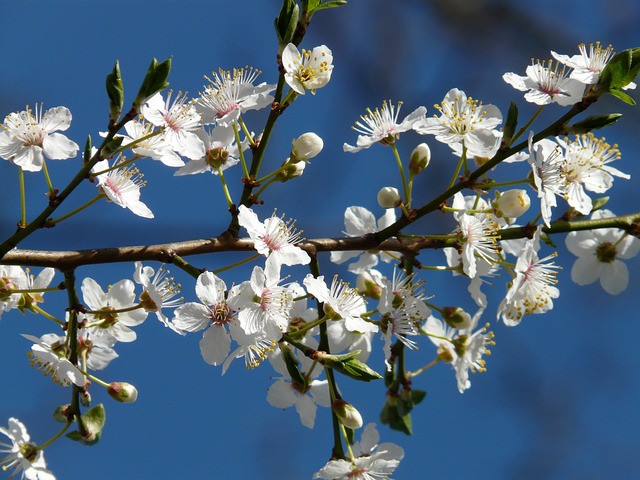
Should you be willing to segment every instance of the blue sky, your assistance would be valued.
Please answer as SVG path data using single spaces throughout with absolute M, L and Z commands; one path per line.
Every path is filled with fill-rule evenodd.
M 342 153 L 342 144 L 356 142 L 351 126 L 366 107 L 378 107 L 383 99 L 404 100 L 403 114 L 425 104 L 430 113 L 453 86 L 506 112 L 510 101 L 516 101 L 524 119 L 535 109 L 500 78 L 507 70 L 522 74 L 532 58 L 550 58 L 549 50 L 573 55 L 578 43 L 599 41 L 621 49 L 639 46 L 640 5 L 630 0 L 600 1 L 473 2 L 478 10 L 465 10 L 463 2 L 354 0 L 345 8 L 318 14 L 302 46 L 309 48 L 323 43 L 333 50 L 335 69 L 329 86 L 296 102 L 277 125 L 266 162 L 278 166 L 287 155 L 292 137 L 313 130 L 325 140 L 325 149 L 299 181 L 274 186 L 259 214 L 262 219 L 274 209 L 297 220 L 307 238 L 341 235 L 344 208 L 360 204 L 381 215 L 374 196 L 380 187 L 398 180 L 391 153 L 378 145 L 355 155 Z M 472 388 L 460 396 L 449 366 L 441 365 L 415 380 L 414 387 L 429 391 L 427 398 L 413 413 L 414 435 L 410 438 L 379 425 L 382 440 L 400 444 L 407 452 L 395 478 L 634 478 L 640 471 L 637 405 L 640 398 L 640 367 L 634 352 L 640 336 L 638 258 L 628 261 L 632 279 L 625 294 L 610 297 L 597 284 L 580 288 L 570 282 L 571 257 L 558 236 L 560 297 L 550 314 L 526 318 L 516 329 L 495 324 L 496 343 L 484 374 L 472 376 Z M 129 381 L 140 389 L 139 401 L 131 405 L 116 404 L 96 389 L 93 401 L 107 404 L 107 423 L 101 443 L 90 448 L 59 440 L 45 454 L 57 478 L 128 479 L 212 478 L 217 479 L 307 479 L 324 464 L 330 453 L 331 438 L 329 410 L 320 410 L 314 431 L 302 427 L 294 410 L 279 411 L 265 402 L 274 374 L 268 365 L 246 372 L 238 361 L 225 376 L 202 361 L 198 348 L 199 333 L 179 338 L 151 318 L 137 329 L 139 341 L 117 345 L 120 356 L 105 372 L 105 377 Z M 173 57 L 171 88 L 197 95 L 211 70 L 249 65 L 263 70 L 262 81 L 274 82 L 275 37 L 272 23 L 280 8 L 276 0 L 92 2 L 1 2 L 0 21 L 4 42 L 0 80 L 0 113 L 5 114 L 42 101 L 47 108 L 64 104 L 74 113 L 68 136 L 82 146 L 88 133 L 94 138 L 105 129 L 107 105 L 103 80 L 118 58 L 129 100 L 136 90 L 152 57 Z M 148 184 L 141 196 L 157 216 L 152 222 L 105 203 L 48 231 L 36 232 L 22 247 L 65 249 L 166 242 L 215 236 L 227 226 L 228 216 L 219 186 L 210 175 L 174 178 L 168 168 L 148 160 L 140 164 Z M 13 415 L 24 421 L 37 442 L 56 432 L 49 415 L 57 405 L 68 402 L 68 392 L 42 379 L 27 363 L 28 343 L 19 333 L 42 334 L 50 330 L 45 320 L 12 312 L 2 316 L 0 424 Z M 638 110 L 606 97 L 593 108 L 597 113 L 623 112 L 623 120 L 603 134 L 623 152 L 618 168 L 632 175 L 631 181 L 616 180 L 608 208 L 620 214 L 638 211 Z M 410 133 L 402 136 L 399 149 L 406 156 L 417 142 L 428 140 L 434 154 L 432 164 L 416 186 L 417 204 L 435 196 L 456 164 L 447 147 Z M 366 421 L 376 421 L 384 400 L 384 385 L 339 381 L 345 397 L 360 409 Z M 11 233 L 18 216 L 15 171 L 7 162 L 0 162 L 0 237 Z M 428 291 L 442 305 L 469 301 L 463 279 L 424 275 Z M 92 276 L 103 286 L 133 276 L 132 264 L 80 269 L 77 277 Z M 28 213 L 36 215 L 45 183 L 37 175 L 27 176 L 27 187 L 32 194 Z M 504 292 L 504 277 L 487 290 L 491 303 L 485 316 L 489 322 Z M 54 181 L 61 186 L 73 175 L 74 161 L 51 165 Z M 209 255 L 192 259 L 196 265 L 213 269 L 234 262 L 232 258 Z M 188 300 L 195 300 L 191 280 L 172 268 Z M 87 184 L 75 193 L 75 205 L 95 195 L 95 187 Z M 47 309 L 64 309 L 64 296 L 48 294 Z M 375 342 L 372 366 L 382 371 L 381 342 Z M 451 225 L 436 216 L 427 227 L 445 233 Z M 552 105 L 542 115 L 541 122 L 560 116 L 562 109 Z M 259 131 L 264 111 L 246 117 L 250 126 Z M 323 274 L 346 273 L 323 257 Z M 425 252 L 423 262 L 443 263 L 440 252 Z M 228 284 L 245 280 L 245 270 L 224 277 Z M 430 359 L 431 347 L 425 342 L 421 350 Z M 232 196 L 239 194 L 238 182 L 231 185 Z M 425 363 L 414 357 L 413 368 Z

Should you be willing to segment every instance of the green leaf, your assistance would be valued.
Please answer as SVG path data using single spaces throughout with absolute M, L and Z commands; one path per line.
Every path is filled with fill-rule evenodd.
M 314 10 L 314 11 L 318 11 L 324 9 L 335 8 L 343 6 L 347 4 L 347 0 L 334 0 L 330 1 L 327 1 L 329 2 L 319 4 Z
M 92 446 L 99 442 L 106 419 L 106 413 L 103 405 L 99 404 L 88 411 L 82 416 L 82 422 L 87 432 L 84 436 L 78 431 L 69 432 L 66 436 L 72 440 L 77 441 L 83 445 Z
M 426 391 L 418 390 L 413 390 L 412 388 L 411 392 L 411 396 L 414 406 L 419 404 L 420 403 L 426 398 L 427 393 Z
M 592 115 L 581 121 L 567 127 L 567 134 L 580 134 L 587 133 L 593 130 L 603 128 L 611 125 L 617 122 L 621 118 L 622 114 L 614 113 L 616 114 L 600 115 Z
M 513 102 L 511 102 L 510 105 L 505 123 L 503 132 L 503 137 L 502 141 L 506 147 L 510 147 L 517 125 L 518 110 L 517 105 Z
M 291 348 L 287 345 L 280 343 L 279 346 L 282 353 L 282 357 L 285 363 L 288 372 L 293 382 L 301 386 L 306 386 L 306 382 L 301 373 L 298 367 L 300 362 L 299 361 L 294 354 Z
M 636 103 L 634 99 L 625 93 L 621 91 L 616 89 L 612 89 L 609 93 L 615 97 L 630 105 L 635 105 Z
M 124 89 L 119 66 L 119 61 L 116 60 L 112 73 L 108 74 L 106 80 L 106 86 L 110 107 L 110 120 L 113 124 L 117 122 L 121 114 L 124 102 Z
M 138 111 L 141 105 L 146 102 L 146 100 L 155 94 L 166 88 L 169 84 L 167 81 L 171 68 L 172 58 L 170 57 L 159 64 L 154 57 L 148 69 L 145 77 L 133 105 L 134 109 Z
M 640 72 L 640 48 L 635 48 L 622 51 L 612 57 L 607 64 L 599 76 L 599 80 L 595 87 L 595 91 L 604 93 L 609 92 L 627 103 L 630 98 L 625 94 L 623 97 L 619 96 L 619 90 L 627 86 L 629 83 L 634 81 Z

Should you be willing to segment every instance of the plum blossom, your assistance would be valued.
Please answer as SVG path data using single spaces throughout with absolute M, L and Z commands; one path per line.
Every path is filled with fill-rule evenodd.
M 329 390 L 327 380 L 317 380 L 316 378 L 322 373 L 322 369 L 306 356 L 301 355 L 299 360 L 301 373 L 305 381 L 304 385 L 297 384 L 291 379 L 279 348 L 273 354 L 269 356 L 269 360 L 274 369 L 281 375 L 274 384 L 269 387 L 267 395 L 267 400 L 269 404 L 277 408 L 286 409 L 294 405 L 302 423 L 306 428 L 313 428 L 315 423 L 317 405 L 327 407 L 331 405 Z M 305 342 L 312 348 L 317 347 L 316 342 L 309 341 Z
M 584 43 L 579 44 L 578 47 L 580 54 L 571 56 L 561 54 L 551 51 L 552 56 L 559 62 L 573 69 L 570 74 L 570 78 L 577 80 L 587 85 L 592 85 L 597 83 L 602 71 L 614 55 L 614 51 L 612 46 L 603 47 L 600 41 L 589 45 L 589 51 Z M 636 89 L 636 84 L 631 82 L 622 89 Z
M 602 287 L 606 292 L 612 295 L 616 295 L 628 288 L 629 274 L 626 264 L 622 262 L 635 256 L 640 250 L 640 240 L 615 228 L 603 228 L 591 230 L 570 232 L 564 240 L 569 251 L 578 257 L 571 270 L 571 279 L 579 285 L 587 285 L 599 280 Z M 595 220 L 614 217 L 613 213 L 605 208 L 592 213 L 591 219 Z
M 89 333 L 97 339 L 105 337 L 102 343 L 108 344 L 114 339 L 121 342 L 133 342 L 137 336 L 135 332 L 128 327 L 140 325 L 147 317 L 147 312 L 136 302 L 135 287 L 133 281 L 126 279 L 122 280 L 109 287 L 108 291 L 105 293 L 96 281 L 88 277 L 83 280 L 81 288 L 84 301 L 89 310 L 86 314 L 87 323 L 85 327 Z
M 277 85 L 262 83 L 256 86 L 252 85 L 262 72 L 252 67 L 235 68 L 231 71 L 220 70 L 212 74 L 213 78 L 209 79 L 210 85 L 206 86 L 204 91 L 196 101 L 196 109 L 201 115 L 203 124 L 210 124 L 214 123 L 219 126 L 230 127 L 237 121 L 243 112 L 265 108 L 273 102 L 274 98 L 270 93 L 275 89 Z
M 180 294 L 181 289 L 180 285 L 175 283 L 174 278 L 168 276 L 169 272 L 161 266 L 156 272 L 152 267 L 146 266 L 144 268 L 141 262 L 135 262 L 134 280 L 144 288 L 143 292 L 140 295 L 140 303 L 147 312 L 154 312 L 159 320 L 167 327 L 171 328 L 178 333 L 183 334 L 180 330 L 175 328 L 162 311 L 163 308 L 175 308 L 183 303 L 183 298 L 173 298 Z
M 355 443 L 351 448 L 353 456 L 350 460 L 340 459 L 331 460 L 313 476 L 313 479 L 336 480 L 379 480 L 390 479 L 389 475 L 395 470 L 404 456 L 404 449 L 392 443 L 379 443 L 380 437 L 374 423 L 370 423 L 365 426 L 360 441 Z
M 440 112 L 440 117 L 426 118 L 415 123 L 413 128 L 420 134 L 433 134 L 438 141 L 454 146 L 462 144 L 469 154 L 475 156 L 486 157 L 497 148 L 501 136 L 496 129 L 502 121 L 502 116 L 498 108 L 493 105 L 484 105 L 468 96 L 461 90 L 454 88 L 447 93 L 441 104 L 434 107 Z
M 227 302 L 225 296 L 227 289 L 224 281 L 211 272 L 204 272 L 198 276 L 195 289 L 200 303 L 194 302 L 188 302 L 176 309 L 171 323 L 176 331 L 195 332 L 206 329 L 200 342 L 200 351 L 205 362 L 212 365 L 220 365 L 226 358 L 230 350 L 231 339 L 226 326 L 234 320 L 234 311 Z
M 384 214 L 377 222 L 373 214 L 367 208 L 356 206 L 352 206 L 345 209 L 345 234 L 350 237 L 357 237 L 382 230 L 396 221 L 396 212 L 392 209 L 387 209 Z M 339 264 L 356 257 L 360 257 L 358 261 L 349 264 L 348 269 L 349 271 L 357 274 L 373 268 L 378 264 L 378 255 L 387 263 L 393 260 L 390 256 L 378 251 L 373 252 L 351 251 L 331 251 L 330 258 L 332 262 Z
M 0 433 L 8 437 L 11 443 L 0 442 L 0 463 L 3 471 L 14 469 L 14 471 L 9 478 L 12 478 L 19 473 L 21 479 L 34 480 L 55 480 L 55 476 L 48 470 L 42 449 L 38 449 L 36 445 L 30 441 L 30 437 L 26 428 L 22 422 L 15 418 L 9 418 L 8 423 L 8 428 L 0 427 Z
M 565 160 L 561 150 L 556 143 L 545 139 L 533 145 L 533 131 L 529 136 L 529 149 L 530 155 L 528 161 L 531 167 L 533 174 L 534 184 L 538 192 L 538 197 L 541 203 L 541 214 L 544 221 L 545 225 L 550 226 L 551 212 L 552 207 L 557 206 L 556 196 L 560 196 L 564 198 L 566 194 L 564 172 Z
M 300 232 L 296 232 L 291 222 L 286 222 L 274 215 L 268 218 L 264 222 L 260 222 L 257 215 L 249 208 L 241 204 L 238 210 L 238 223 L 246 229 L 254 244 L 254 248 L 262 255 L 267 256 L 267 264 L 274 263 L 279 269 L 282 264 L 289 266 L 310 264 L 311 259 L 307 252 L 296 246 L 300 239 Z
M 417 342 L 407 337 L 419 336 L 419 328 L 423 320 L 431 315 L 431 311 L 424 302 L 420 283 L 413 283 L 413 276 L 404 276 L 396 273 L 395 269 L 392 280 L 385 279 L 381 296 L 377 308 L 382 317 L 381 321 L 384 325 L 382 329 L 384 342 L 383 350 L 385 355 L 386 368 L 391 369 L 390 361 L 392 341 L 394 337 L 410 349 L 417 349 Z
M 115 169 L 107 171 L 110 168 L 108 160 L 105 159 L 96 163 L 92 169 L 98 182 L 97 186 L 101 192 L 105 195 L 108 200 L 123 208 L 129 209 L 135 214 L 144 218 L 154 218 L 154 214 L 140 199 L 140 191 L 141 187 L 145 186 L 146 182 L 142 180 L 142 176 L 137 168 L 132 165 L 128 165 L 123 167 L 117 167 L 117 163 L 114 165 Z
M 269 338 L 267 331 L 258 331 L 254 333 L 247 333 L 243 327 L 237 322 L 233 322 L 229 324 L 229 331 L 232 338 L 238 345 L 236 349 L 230 353 L 226 360 L 224 360 L 222 368 L 222 374 L 224 375 L 234 359 L 244 357 L 246 370 L 255 368 L 271 354 L 274 350 L 277 342 L 277 338 Z
M 218 126 L 210 132 L 204 129 L 196 131 L 197 136 L 201 139 L 204 144 L 204 154 L 201 158 L 192 160 L 175 172 L 174 175 L 178 176 L 202 173 L 209 171 L 216 175 L 240 162 L 240 150 L 235 141 L 235 135 L 232 127 Z M 247 141 L 242 143 L 242 150 L 246 149 L 248 145 Z
M 280 276 L 280 266 L 276 263 L 267 263 L 264 270 L 257 266 L 252 270 L 251 279 L 233 287 L 229 293 L 228 304 L 235 310 L 239 311 L 238 318 L 241 327 L 248 336 L 260 332 L 264 333 L 269 340 L 279 340 L 283 331 L 288 328 L 293 299 L 290 291 L 285 287 L 279 285 L 282 280 Z
M 307 274 L 303 282 L 308 292 L 324 304 L 324 313 L 334 320 L 343 319 L 346 329 L 350 331 L 367 332 L 377 332 L 379 327 L 362 319 L 361 316 L 366 310 L 366 306 L 365 302 L 356 289 L 350 287 L 342 281 L 338 280 L 337 276 L 334 277 L 330 289 L 324 281 L 324 276 L 320 276 L 316 278 L 311 274 Z
M 67 353 L 67 349 L 64 343 L 57 343 L 53 337 L 44 336 L 40 338 L 31 335 L 23 334 L 21 335 L 34 343 L 29 354 L 31 366 L 36 367 L 46 376 L 48 376 L 56 383 L 63 386 L 70 386 L 72 383 L 80 387 L 84 387 L 85 382 L 84 375 L 66 357 Z
M 48 288 L 55 274 L 55 270 L 50 267 L 44 268 L 35 278 L 30 272 L 28 268 L 24 269 L 18 266 L 4 266 L 0 265 L 0 317 L 3 311 L 7 311 L 16 308 L 23 313 L 27 310 L 36 313 L 38 303 L 42 303 L 44 301 L 42 292 L 33 292 L 11 293 L 12 290 L 38 290 Z
M 592 200 L 586 193 L 584 189 L 598 193 L 604 193 L 613 185 L 614 176 L 627 179 L 631 177 L 608 164 L 621 158 L 616 144 L 612 146 L 603 139 L 596 139 L 593 133 L 576 136 L 572 142 L 567 139 L 557 139 L 558 144 L 563 147 L 565 160 L 562 169 L 566 187 L 566 196 L 568 204 L 584 215 L 590 214 L 592 207 Z
M 187 99 L 186 95 L 180 93 L 172 100 L 172 91 L 168 94 L 165 102 L 159 91 L 145 102 L 141 109 L 142 116 L 155 126 L 163 129 L 161 136 L 170 148 L 180 154 L 190 159 L 200 159 L 204 154 L 204 144 L 194 131 L 200 128 L 200 117 L 192 102 Z
M 5 119 L 0 132 L 0 157 L 17 165 L 26 171 L 36 172 L 42 170 L 45 157 L 54 160 L 61 160 L 75 157 L 79 149 L 77 144 L 56 131 L 64 131 L 69 128 L 72 117 L 71 112 L 65 107 L 55 107 L 43 112 L 43 107 L 36 105 L 33 111 L 29 107 L 24 111 L 11 113 Z
M 473 319 L 468 329 L 460 330 L 451 327 L 441 320 L 431 316 L 426 321 L 423 330 L 438 348 L 438 358 L 447 363 L 451 363 L 456 375 L 457 385 L 460 394 L 470 388 L 469 372 L 482 372 L 486 371 L 483 355 L 491 355 L 488 346 L 493 346 L 493 332 L 487 330 L 488 325 L 476 330 L 477 324 L 477 317 Z
M 541 259 L 537 256 L 540 246 L 541 225 L 539 226 L 532 239 L 528 240 L 519 256 L 514 270 L 516 275 L 511 284 L 504 299 L 498 307 L 497 318 L 501 317 L 506 326 L 517 326 L 525 315 L 544 313 L 553 308 L 553 299 L 559 297 L 559 289 L 554 285 L 558 282 L 556 276 L 558 267 L 551 262 L 555 254 L 549 255 Z
M 564 67 L 560 68 L 560 65 L 553 66 L 551 59 L 546 66 L 539 61 L 531 64 L 526 69 L 526 76 L 521 76 L 510 72 L 503 75 L 504 81 L 518 90 L 527 92 L 524 96 L 527 101 L 539 105 L 544 105 L 552 103 L 557 103 L 562 106 L 572 105 L 581 100 L 585 88 L 583 83 L 571 78 L 567 78 L 567 73 Z
M 172 167 L 182 167 L 185 163 L 166 141 L 165 137 L 161 135 L 150 135 L 154 132 L 153 125 L 148 122 L 135 120 L 126 123 L 124 126 L 127 135 L 122 135 L 124 145 L 136 142 L 131 149 L 135 154 L 144 157 L 148 157 L 161 162 L 165 165 Z M 143 140 L 139 140 L 148 136 L 150 137 Z
M 285 71 L 285 80 L 292 90 L 300 95 L 304 95 L 308 89 L 313 95 L 317 89 L 323 87 L 329 82 L 333 69 L 332 61 L 333 57 L 331 50 L 324 45 L 318 46 L 311 51 L 303 49 L 301 53 L 294 44 L 290 43 L 282 50 L 282 64 Z
M 377 108 L 373 111 L 367 108 L 367 114 L 359 116 L 363 122 L 357 121 L 352 128 L 359 133 L 355 147 L 346 143 L 342 146 L 345 152 L 354 153 L 367 148 L 378 142 L 384 145 L 393 144 L 401 133 L 414 129 L 416 124 L 425 118 L 427 110 L 424 106 L 419 107 L 403 119 L 402 122 L 398 123 L 399 113 L 403 102 L 398 102 L 397 107 L 390 101 L 384 101 L 381 108 Z

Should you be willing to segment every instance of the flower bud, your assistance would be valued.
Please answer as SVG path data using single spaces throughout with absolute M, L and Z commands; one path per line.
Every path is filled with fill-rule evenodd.
M 380 189 L 377 195 L 377 200 L 380 206 L 386 209 L 394 208 L 399 206 L 403 203 L 397 188 L 391 187 L 384 187 Z
M 80 403 L 85 407 L 89 407 L 91 404 L 92 398 L 90 393 L 86 390 L 85 390 L 80 393 Z
M 417 146 L 413 150 L 410 157 L 409 168 L 411 175 L 416 175 L 420 173 L 425 169 L 426 169 L 430 161 L 431 155 L 429 146 L 425 143 L 422 143 Z
M 530 206 L 530 199 L 525 190 L 519 189 L 514 189 L 506 191 L 502 194 L 496 191 L 497 198 L 492 203 L 493 210 L 496 216 L 500 218 L 516 218 L 526 213 Z
M 323 140 L 316 134 L 312 132 L 308 132 L 293 140 L 292 144 L 291 159 L 292 164 L 302 161 L 306 161 L 318 155 L 323 150 Z
M 356 281 L 357 290 L 363 295 L 375 299 L 380 299 L 382 293 L 381 276 L 378 271 L 365 271 L 358 274 Z
M 132 403 L 136 401 L 138 394 L 137 389 L 132 385 L 128 383 L 124 382 L 112 382 L 107 388 L 107 392 L 111 397 L 120 402 L 127 403 Z
M 277 179 L 281 182 L 285 182 L 294 178 L 302 175 L 304 170 L 307 163 L 301 162 L 294 163 L 288 157 L 282 165 L 283 169 L 279 171 L 277 175 Z
M 457 329 L 463 330 L 469 328 L 472 324 L 472 319 L 470 315 L 460 307 L 449 306 L 451 307 L 444 307 L 442 312 L 444 321 L 450 326 Z
M 363 422 L 361 415 L 355 407 L 349 403 L 341 399 L 337 399 L 332 404 L 332 409 L 342 424 L 346 427 L 352 429 L 362 428 Z

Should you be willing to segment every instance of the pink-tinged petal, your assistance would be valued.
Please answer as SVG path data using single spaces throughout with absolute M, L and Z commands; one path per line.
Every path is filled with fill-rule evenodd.
M 267 400 L 269 404 L 277 408 L 281 408 L 283 409 L 288 408 L 296 404 L 297 398 L 296 392 L 290 384 L 282 379 L 279 379 L 268 389 Z
M 587 285 L 593 283 L 601 276 L 603 264 L 596 259 L 595 254 L 591 256 L 587 256 L 579 257 L 574 264 L 571 271 L 571 277 L 574 282 L 579 285 Z
M 627 288 L 629 280 L 629 273 L 626 264 L 620 261 L 616 260 L 613 262 L 605 265 L 602 271 L 602 275 L 600 277 L 600 282 L 603 289 L 608 293 L 612 295 L 617 295 L 624 291 Z
M 222 364 L 228 355 L 230 350 L 231 340 L 230 335 L 222 325 L 213 324 L 205 333 L 199 343 L 201 354 L 205 362 L 212 365 L 218 365 Z

